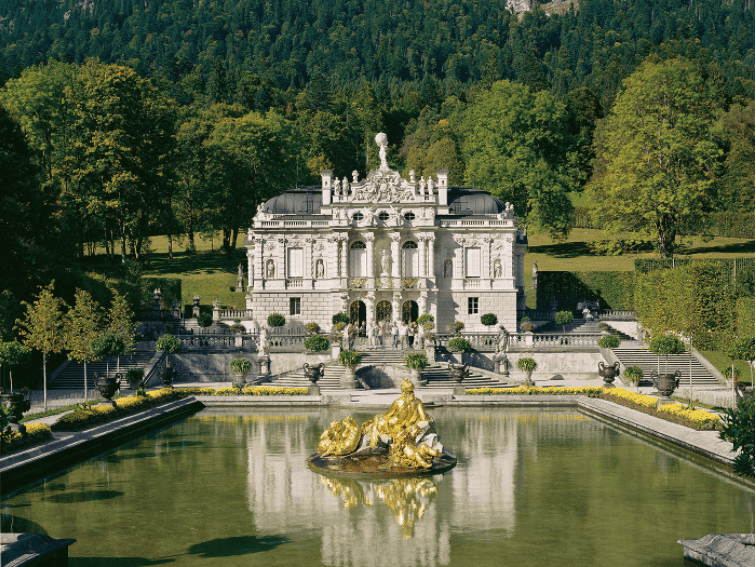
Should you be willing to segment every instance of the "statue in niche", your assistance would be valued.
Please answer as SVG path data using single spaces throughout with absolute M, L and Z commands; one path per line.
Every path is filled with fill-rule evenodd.
M 316 279 L 323 279 L 324 277 L 324 264 L 322 259 L 318 259 L 316 262 Z
M 379 155 L 381 163 L 380 168 L 383 170 L 388 169 L 387 159 L 387 155 L 388 139 L 386 133 L 378 133 L 375 138 L 375 142 L 379 147 Z
M 494 277 L 498 279 L 499 278 L 501 278 L 502 274 L 502 268 L 500 259 L 497 258 L 494 262 Z
M 452 278 L 453 266 L 452 260 L 449 259 L 444 261 L 444 278 Z
M 385 277 L 389 276 L 390 271 L 391 261 L 390 257 L 387 251 L 383 250 L 381 257 L 381 277 Z
M 273 260 L 269 259 L 266 263 L 266 275 L 267 279 L 273 279 L 275 276 L 275 264 Z

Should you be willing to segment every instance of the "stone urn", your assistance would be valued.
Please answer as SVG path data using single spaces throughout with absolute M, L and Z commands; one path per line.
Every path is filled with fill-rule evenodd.
M 305 375 L 313 387 L 321 377 L 322 378 L 325 366 L 325 364 L 321 362 L 318 366 L 313 365 L 311 366 L 308 362 L 303 365 Z
M 21 393 L 7 392 L 2 388 L 0 388 L 0 400 L 2 400 L 2 405 L 10 410 L 10 414 L 8 417 L 11 431 L 25 433 L 25 426 L 18 423 L 22 418 L 24 413 L 30 409 L 30 392 L 27 387 L 22 387 Z
M 611 387 L 614 380 L 619 373 L 620 363 L 616 362 L 612 365 L 608 365 L 603 362 L 598 362 L 598 373 L 602 378 L 604 382 L 604 387 Z
M 116 377 L 102 376 L 95 372 L 95 387 L 105 399 L 104 403 L 114 407 L 116 406 L 115 402 L 111 399 L 120 388 L 121 382 L 121 375 L 116 373 Z
M 166 368 L 159 374 L 163 387 L 169 388 L 173 388 L 173 382 L 177 376 L 177 370 L 168 363 L 167 364 Z
M 656 371 L 652 371 L 650 375 L 654 386 L 661 396 L 668 399 L 679 385 L 681 374 L 679 370 L 673 374 L 669 373 L 665 374 L 660 374 Z
M 469 365 L 465 364 L 461 364 L 449 363 L 449 374 L 452 379 L 459 384 L 469 375 Z

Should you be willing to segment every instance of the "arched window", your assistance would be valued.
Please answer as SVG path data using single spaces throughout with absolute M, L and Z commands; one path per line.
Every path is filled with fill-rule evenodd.
M 365 277 L 367 275 L 366 266 L 366 246 L 364 242 L 360 241 L 356 241 L 351 244 L 349 260 L 350 266 L 349 265 L 350 277 L 355 278 Z
M 407 241 L 402 245 L 404 272 L 404 278 L 415 278 L 419 276 L 418 266 L 419 256 L 417 243 L 413 241 Z

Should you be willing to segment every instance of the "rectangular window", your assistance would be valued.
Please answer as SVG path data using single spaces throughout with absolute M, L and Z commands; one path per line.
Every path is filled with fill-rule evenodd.
M 301 315 L 301 298 L 290 298 L 290 315 Z
M 478 314 L 478 297 L 469 297 L 468 300 L 468 314 L 471 315 Z
M 465 248 L 466 259 L 465 257 L 466 275 L 467 278 L 479 278 L 481 275 L 481 249 L 478 247 Z
M 303 278 L 303 248 L 290 248 L 288 251 L 288 269 L 287 278 Z

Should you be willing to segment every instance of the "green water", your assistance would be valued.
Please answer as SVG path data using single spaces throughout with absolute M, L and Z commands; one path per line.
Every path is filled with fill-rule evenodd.
M 3 531 L 42 531 L 53 537 L 78 539 L 70 549 L 70 567 L 184 565 L 468 566 L 507 565 L 683 566 L 681 539 L 697 539 L 709 533 L 754 532 L 754 491 L 704 460 L 682 456 L 570 410 L 486 409 L 432 409 L 442 443 L 459 457 L 459 464 L 451 473 L 428 480 L 426 484 L 364 483 L 329 484 L 306 467 L 305 458 L 313 452 L 319 435 L 331 420 L 345 417 L 347 410 L 233 411 L 206 410 L 171 427 L 138 440 L 7 498 L 2 504 Z M 360 421 L 370 415 L 352 414 Z

